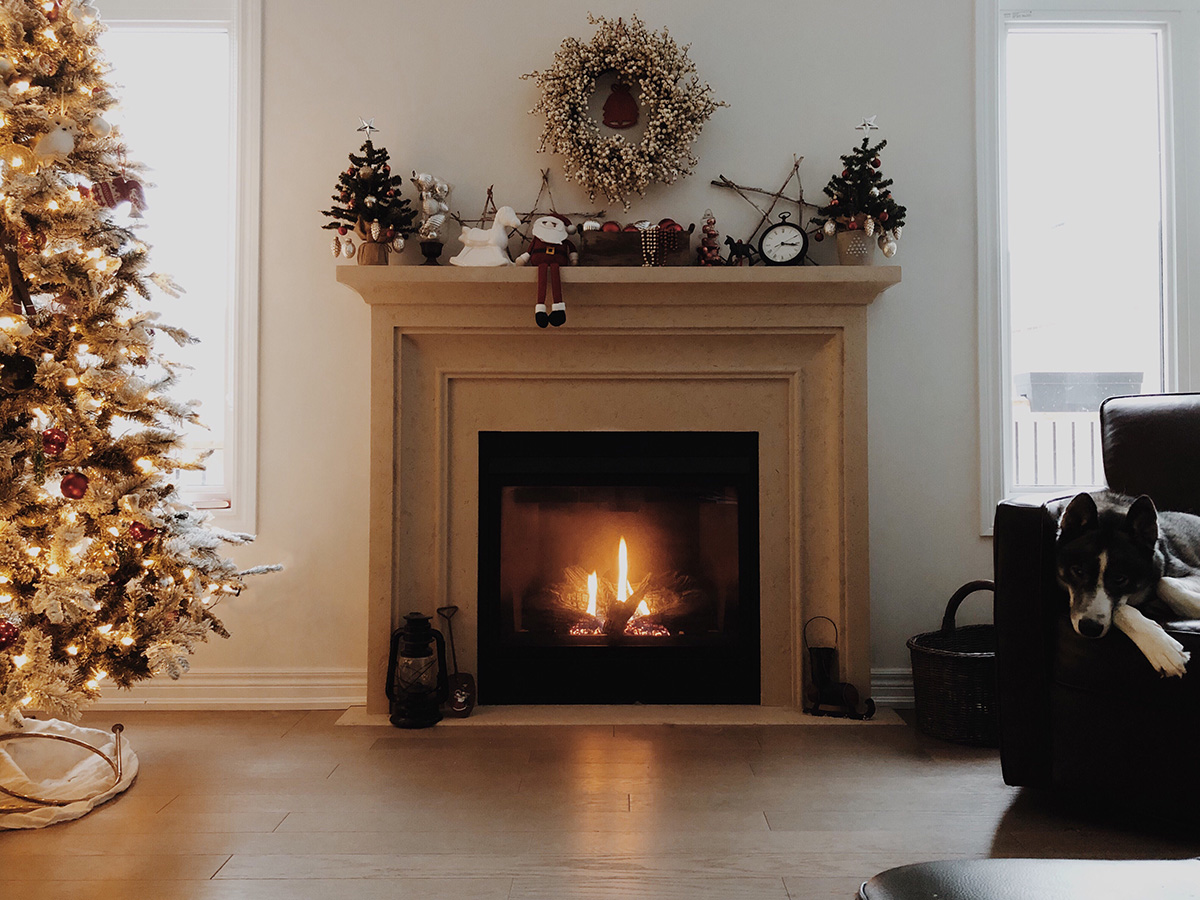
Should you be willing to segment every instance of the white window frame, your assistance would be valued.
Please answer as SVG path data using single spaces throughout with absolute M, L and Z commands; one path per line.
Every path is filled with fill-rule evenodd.
M 1011 408 L 1010 335 L 1006 257 L 1005 124 L 1003 120 L 1004 47 L 1009 22 L 1036 25 L 1126 26 L 1152 28 L 1161 34 L 1163 81 L 1163 118 L 1164 222 L 1163 267 L 1164 390 L 1188 390 L 1195 384 L 1192 347 L 1200 347 L 1195 329 L 1200 317 L 1191 316 L 1188 286 L 1189 250 L 1188 219 L 1200 213 L 1200 181 L 1176 175 L 1199 167 L 1200 143 L 1196 140 L 1200 114 L 1200 0 L 1172 0 L 1166 4 L 1140 0 L 1049 0 L 1019 3 L 1012 0 L 976 0 L 976 100 L 980 441 L 980 534 L 990 536 L 996 504 L 1011 492 L 1012 448 L 1011 423 L 1006 411 Z M 1067 492 L 1047 487 L 1046 496 Z
M 178 3 L 159 0 L 105 0 L 101 7 L 102 22 L 113 25 L 227 30 L 230 42 L 233 165 L 236 238 L 234 242 L 232 314 L 227 318 L 227 384 L 231 385 L 232 407 L 225 411 L 225 485 L 229 496 L 184 492 L 187 499 L 209 512 L 215 525 L 235 531 L 255 532 L 257 519 L 258 350 L 261 159 L 262 0 L 187 0 Z

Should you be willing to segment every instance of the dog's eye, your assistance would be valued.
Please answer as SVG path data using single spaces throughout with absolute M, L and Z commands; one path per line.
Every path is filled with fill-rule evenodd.
M 1121 587 L 1126 585 L 1129 581 L 1128 577 L 1121 575 L 1112 575 L 1109 579 L 1114 586 Z
M 1086 573 L 1083 567 L 1078 565 L 1069 566 L 1069 573 L 1073 578 L 1082 579 L 1085 577 Z

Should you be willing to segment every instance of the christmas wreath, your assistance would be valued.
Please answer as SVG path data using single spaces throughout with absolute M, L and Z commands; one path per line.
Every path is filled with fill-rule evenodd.
M 714 110 L 727 104 L 713 99 L 710 85 L 699 81 L 694 64 L 687 56 L 688 46 L 679 47 L 666 30 L 652 32 L 634 15 L 628 22 L 589 15 L 589 23 L 599 27 L 590 42 L 567 37 L 562 43 L 550 68 L 521 76 L 535 81 L 543 93 L 531 114 L 542 113 L 546 118 L 538 152 L 553 151 L 565 156 L 565 177 L 582 185 L 593 200 L 598 192 L 629 209 L 631 194 L 643 195 L 651 182 L 672 183 L 691 172 L 697 161 L 690 148 Z M 646 116 L 641 141 L 630 141 L 620 134 L 604 134 L 587 109 L 599 76 L 614 72 L 621 83 L 640 86 L 640 104 Z

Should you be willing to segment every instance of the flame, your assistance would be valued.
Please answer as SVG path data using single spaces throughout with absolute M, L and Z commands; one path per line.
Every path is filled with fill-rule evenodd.
M 626 542 L 622 535 L 619 542 L 618 561 L 617 602 L 624 604 L 632 592 L 628 580 L 628 554 Z
M 650 614 L 650 610 L 646 601 L 643 599 L 638 606 L 635 612 L 635 616 L 644 616 Z
M 588 577 L 588 601 L 587 614 L 593 617 L 597 616 L 598 573 L 594 571 Z

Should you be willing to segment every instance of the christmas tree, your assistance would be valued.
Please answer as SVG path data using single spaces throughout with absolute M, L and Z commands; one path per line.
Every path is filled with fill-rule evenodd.
M 415 216 L 408 200 L 399 195 L 404 177 L 391 175 L 388 150 L 374 147 L 369 136 L 374 129 L 373 120 L 364 121 L 359 131 L 366 131 L 367 138 L 358 155 L 351 153 L 349 157 L 351 165 L 339 175 L 336 192 L 332 197 L 336 204 L 322 214 L 335 220 L 324 225 L 324 229 L 336 229 L 338 233 L 332 241 L 333 255 L 354 256 L 354 243 L 347 233 L 352 230 L 363 243 L 358 252 L 359 264 L 385 264 L 388 248 L 401 250 Z
M 880 152 L 887 144 L 885 139 L 871 146 L 868 129 L 860 145 L 849 154 L 841 156 L 843 167 L 841 174 L 833 176 L 823 190 L 829 200 L 810 221 L 818 228 L 817 239 L 825 235 L 831 236 L 839 232 L 861 230 L 869 237 L 876 236 L 884 255 L 889 258 L 894 255 L 905 219 L 906 209 L 892 199 L 890 187 L 894 181 L 882 178 Z M 864 121 L 864 128 L 874 128 Z
M 6 310 L 0 312 L 0 717 L 15 725 L 30 708 L 71 719 L 109 683 L 123 687 L 161 672 L 177 678 L 187 667 L 187 654 L 211 632 L 228 636 L 212 609 L 219 599 L 243 589 L 243 577 L 274 566 L 241 571 L 218 552 L 223 542 L 242 544 L 252 536 L 216 530 L 180 496 L 173 482 L 177 471 L 202 465 L 185 459 L 178 428 L 198 419 L 192 406 L 169 396 L 177 368 L 154 348 L 156 333 L 186 344 L 191 336 L 160 321 L 146 305 L 154 287 L 178 297 L 171 279 L 148 271 L 148 248 L 131 228 L 118 223 L 111 207 L 124 199 L 141 208 L 141 192 L 118 135 L 102 117 L 115 102 L 96 40 L 102 28 L 89 0 L 5 0 L 0 5 L 0 254 L 0 290 Z

